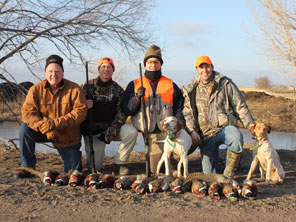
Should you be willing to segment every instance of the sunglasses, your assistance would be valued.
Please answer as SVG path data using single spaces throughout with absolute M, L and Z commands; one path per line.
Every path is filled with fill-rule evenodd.
M 146 61 L 146 64 L 151 65 L 155 64 L 156 65 L 160 65 L 160 61 L 159 60 L 151 61 L 147 60 L 149 61 Z

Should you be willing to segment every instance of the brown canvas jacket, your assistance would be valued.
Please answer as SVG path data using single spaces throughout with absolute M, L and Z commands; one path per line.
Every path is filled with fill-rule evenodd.
M 56 127 L 54 130 L 57 130 L 58 134 L 58 139 L 54 141 L 54 147 L 61 148 L 75 145 L 81 142 L 80 123 L 85 119 L 87 115 L 86 98 L 81 88 L 75 83 L 65 79 L 63 79 L 62 83 L 57 92 L 53 94 L 49 88 L 49 83 L 45 80 L 41 81 L 30 88 L 25 101 L 22 107 L 22 121 L 35 131 L 39 133 L 39 124 L 44 117 L 54 120 Z

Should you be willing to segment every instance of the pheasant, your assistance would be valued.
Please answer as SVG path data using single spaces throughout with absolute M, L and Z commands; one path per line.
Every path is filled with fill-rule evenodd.
M 136 179 L 136 176 L 132 175 L 128 176 L 121 176 L 117 179 L 115 180 L 114 185 L 113 184 L 114 189 L 119 190 L 130 189 L 133 183 Z
M 103 175 L 99 177 L 102 178 L 99 181 L 97 187 L 100 188 L 113 188 L 114 182 L 116 178 L 115 177 L 113 174 L 101 174 Z
M 143 177 L 138 177 L 136 181 L 132 184 L 132 187 L 133 191 L 137 193 L 138 194 L 144 194 L 148 192 L 149 192 L 148 184 L 152 181 L 158 178 L 154 177 L 147 177 L 141 178 Z
M 213 182 L 212 184 L 211 182 L 208 192 L 210 197 L 217 200 L 220 200 L 222 192 L 222 188 L 221 184 L 217 182 Z
M 74 187 L 79 186 L 77 185 L 81 185 L 83 184 L 83 180 L 84 178 L 82 174 L 82 173 L 77 170 L 75 170 L 71 173 L 70 177 L 68 185 L 69 183 L 69 186 Z
M 70 174 L 63 173 L 65 174 L 61 174 L 56 177 L 55 182 L 55 186 L 63 186 L 68 184 L 70 176 L 68 175 Z
M 163 177 L 158 177 L 158 179 L 151 181 L 148 185 L 148 186 L 150 193 L 160 192 L 169 190 L 169 186 L 170 184 L 174 179 L 174 177 L 170 176 L 161 176 Z
M 208 193 L 208 186 L 206 182 L 199 180 L 193 180 L 192 183 L 191 192 L 198 195 L 199 197 L 203 197 L 207 195 Z
M 245 180 L 243 186 L 242 191 L 241 193 L 244 198 L 251 200 L 255 200 L 257 196 L 258 191 L 257 188 L 257 184 L 255 180 Z
M 228 199 L 233 202 L 238 200 L 238 189 L 237 189 L 234 187 L 232 182 L 227 183 L 223 184 L 223 193 L 227 199 L 228 197 Z
M 86 177 L 84 180 L 84 186 L 88 188 L 97 188 L 99 182 L 100 176 L 100 175 L 96 173 L 92 173 L 87 176 Z
M 43 184 L 47 185 L 51 185 L 55 180 L 59 173 L 55 171 L 47 170 L 43 172 L 40 172 L 32 168 L 21 167 L 21 168 L 16 169 L 19 171 L 25 171 L 30 173 L 40 178 Z
M 175 179 L 170 183 L 170 190 L 176 193 L 182 193 L 184 191 L 183 188 L 184 182 L 184 178 L 180 177 L 179 177 Z

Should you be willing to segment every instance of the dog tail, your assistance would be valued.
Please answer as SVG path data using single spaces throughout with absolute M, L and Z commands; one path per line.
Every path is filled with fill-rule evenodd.
M 201 172 L 195 172 L 197 173 L 193 173 L 189 174 L 187 179 L 192 180 L 197 179 L 210 183 L 216 182 L 221 183 L 227 183 L 232 182 L 232 180 L 222 174 L 218 174 L 214 173 L 205 174 Z

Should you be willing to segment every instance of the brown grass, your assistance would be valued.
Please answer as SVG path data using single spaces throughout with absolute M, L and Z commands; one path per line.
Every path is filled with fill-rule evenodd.
M 21 121 L 21 107 L 23 103 L 24 99 L 20 98 L 19 98 L 15 101 L 9 102 L 1 101 L 0 106 L 1 111 L 0 114 L 0 122 L 5 121 Z

